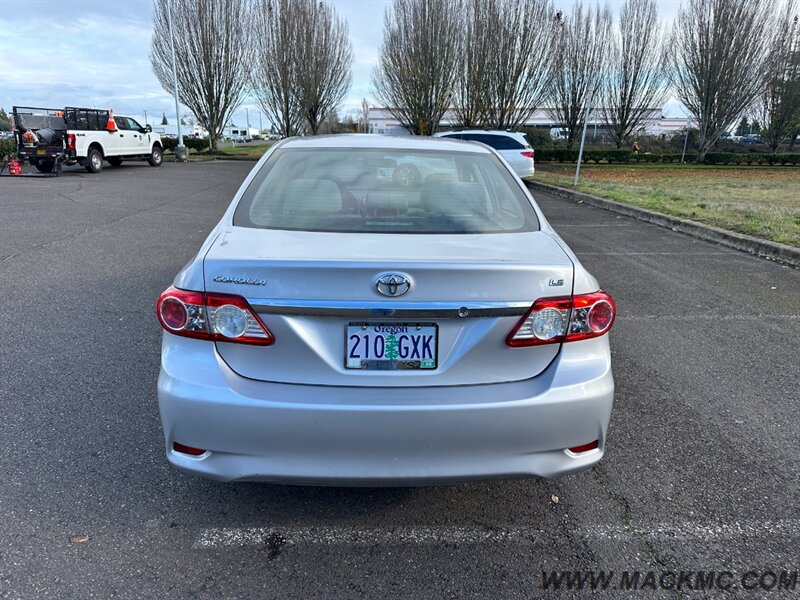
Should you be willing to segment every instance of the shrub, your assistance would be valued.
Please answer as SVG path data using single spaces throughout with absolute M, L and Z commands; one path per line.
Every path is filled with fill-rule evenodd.
M 208 149 L 209 145 L 209 140 L 204 138 L 185 138 L 184 141 L 185 146 L 189 149 L 195 150 L 199 152 Z
M 597 163 L 601 162 L 614 163 L 624 163 L 629 162 L 635 156 L 630 150 L 624 149 L 584 149 L 584 160 L 587 162 L 593 162 Z
M 535 158 L 537 162 L 577 162 L 578 150 L 562 148 L 547 148 L 545 149 L 536 149 L 535 154 Z
M 738 164 L 744 160 L 744 155 L 730 152 L 708 152 L 705 156 L 704 164 L 713 165 Z
M 6 158 L 12 156 L 16 154 L 16 138 L 11 138 L 9 139 L 0 139 L 0 161 L 2 161 Z
M 184 138 L 184 145 L 191 150 L 201 151 L 205 150 L 209 147 L 209 143 L 208 139 L 200 138 Z M 177 138 L 167 137 L 161 139 L 163 148 L 165 152 L 169 151 L 174 153 L 175 149 L 177 146 Z

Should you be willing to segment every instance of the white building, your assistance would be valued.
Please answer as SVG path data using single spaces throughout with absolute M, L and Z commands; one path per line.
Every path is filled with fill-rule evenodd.
M 259 129 L 255 127 L 239 126 L 229 126 L 224 127 L 223 135 L 228 137 L 239 138 L 237 137 L 250 138 L 260 133 Z
M 407 129 L 401 126 L 399 121 L 385 108 L 374 107 L 369 109 L 369 133 L 388 135 L 410 135 Z M 661 108 L 652 108 L 650 116 L 652 122 L 645 127 L 646 134 L 676 133 L 685 129 L 689 122 L 689 118 L 683 117 L 665 117 Z M 538 127 L 557 130 L 560 124 L 551 117 L 546 108 L 539 108 L 534 111 L 524 123 L 524 127 Z M 597 134 L 598 129 L 604 126 L 600 111 L 595 110 L 590 113 L 589 124 L 589 137 Z M 458 122 L 453 109 L 447 109 L 438 128 L 445 129 L 456 127 Z

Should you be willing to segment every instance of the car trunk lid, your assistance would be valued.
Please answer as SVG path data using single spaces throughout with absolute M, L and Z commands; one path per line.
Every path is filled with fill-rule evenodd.
M 258 380 L 287 383 L 352 386 L 425 386 L 497 383 L 532 378 L 545 369 L 558 352 L 558 344 L 512 349 L 505 345 L 505 337 L 537 298 L 571 294 L 574 265 L 554 239 L 543 232 L 491 234 L 354 234 L 292 231 L 231 227 L 221 233 L 204 258 L 205 290 L 244 295 L 277 339 L 273 346 L 255 347 L 232 343 L 217 342 L 218 351 L 227 364 L 240 375 Z M 438 335 L 436 368 L 415 370 L 347 369 L 347 327 L 368 324 L 400 324 L 418 331 L 434 326 Z M 407 293 L 393 297 L 382 296 L 375 285 L 379 275 L 388 273 L 406 274 L 413 283 Z

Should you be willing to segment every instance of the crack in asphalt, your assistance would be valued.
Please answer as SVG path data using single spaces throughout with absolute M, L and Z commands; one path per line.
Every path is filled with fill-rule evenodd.
M 652 565 L 664 570 L 669 570 L 672 566 L 669 560 L 663 557 L 656 547 L 654 542 L 646 536 L 646 534 L 634 525 L 632 519 L 632 510 L 629 502 L 625 495 L 612 488 L 606 479 L 606 471 L 601 463 L 591 470 L 592 476 L 598 484 L 606 493 L 610 500 L 622 508 L 623 513 L 622 518 L 624 527 L 641 546 L 648 556 Z M 679 600 L 683 597 L 681 589 L 676 589 L 674 597 Z

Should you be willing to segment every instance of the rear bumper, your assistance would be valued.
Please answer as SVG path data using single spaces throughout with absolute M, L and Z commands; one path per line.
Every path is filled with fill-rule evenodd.
M 599 461 L 603 454 L 614 390 L 607 336 L 564 345 L 555 361 L 540 376 L 520 382 L 456 387 L 386 388 L 313 386 L 258 382 L 241 377 L 228 368 L 211 343 L 165 334 L 158 388 L 159 403 L 169 462 L 183 470 L 219 480 L 251 480 L 334 485 L 406 485 L 495 478 L 540 477 L 553 478 L 585 470 Z M 599 449 L 575 456 L 564 449 L 599 439 Z M 196 458 L 172 450 L 173 441 L 208 451 Z

